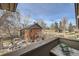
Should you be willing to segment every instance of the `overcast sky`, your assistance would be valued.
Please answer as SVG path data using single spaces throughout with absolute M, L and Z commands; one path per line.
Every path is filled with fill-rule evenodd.
M 17 9 L 20 11 L 21 15 L 23 15 L 23 16 L 31 15 L 32 20 L 31 20 L 32 22 L 35 20 L 39 19 L 40 18 L 43 19 L 49 25 L 52 23 L 52 20 L 53 22 L 57 21 L 58 22 L 61 20 L 62 17 L 66 16 L 68 20 L 68 22 L 72 22 L 74 25 L 76 21 L 75 21 L 75 9 L 74 9 L 74 4 L 71 4 L 71 3 L 68 4 L 68 3 L 59 3 L 57 4 L 57 3 L 25 3 L 25 4 L 21 4 L 22 3 L 18 4 L 18 6 Z M 33 20 L 33 21 L 32 21 Z

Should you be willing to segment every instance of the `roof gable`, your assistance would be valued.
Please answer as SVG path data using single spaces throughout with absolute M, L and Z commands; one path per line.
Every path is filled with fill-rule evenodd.
M 42 29 L 42 27 L 37 23 L 35 23 L 29 27 L 29 29 L 36 28 Z

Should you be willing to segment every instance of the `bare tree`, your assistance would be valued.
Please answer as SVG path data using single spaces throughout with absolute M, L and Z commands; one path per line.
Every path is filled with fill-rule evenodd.
M 37 23 L 43 28 L 46 28 L 46 24 L 43 19 L 37 19 Z
M 24 28 L 28 27 L 30 18 L 32 16 L 29 15 L 27 16 L 25 16 L 23 20 L 23 26 Z
M 15 16 L 16 15 L 9 11 L 4 12 L 4 14 L 1 16 L 1 18 L 0 18 L 0 27 L 2 27 L 3 29 L 5 29 L 6 32 L 5 32 L 7 36 L 9 36 L 11 40 L 11 42 L 13 46 L 13 38 L 14 38 L 14 33 L 16 33 L 17 30 L 18 28 L 17 28 L 18 26 L 16 25 L 19 20 L 19 15 L 17 14 L 17 17 Z M 18 21 L 15 20 L 18 20 Z M 7 33 L 6 33 L 7 32 Z
M 72 32 L 73 30 L 73 26 L 71 22 L 69 24 L 69 32 Z
M 59 30 L 58 24 L 59 23 L 55 22 L 55 31 L 58 32 Z

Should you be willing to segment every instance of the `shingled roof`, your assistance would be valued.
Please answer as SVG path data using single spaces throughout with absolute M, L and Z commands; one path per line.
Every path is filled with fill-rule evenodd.
M 34 28 L 38 28 L 42 29 L 42 27 L 37 23 L 35 23 L 28 28 L 30 29 Z
M 34 28 L 43 29 L 38 23 L 34 23 L 33 25 L 29 26 L 26 28 L 20 29 L 23 30 L 29 30 Z

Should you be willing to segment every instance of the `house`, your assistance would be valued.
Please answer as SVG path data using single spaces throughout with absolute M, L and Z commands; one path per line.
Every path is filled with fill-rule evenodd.
M 40 38 L 40 36 L 42 32 L 42 28 L 38 23 L 34 23 L 34 24 L 30 26 L 27 28 L 22 29 L 20 32 L 20 36 L 26 40 L 27 41 L 28 40 L 32 40 L 34 42 L 39 36 Z

